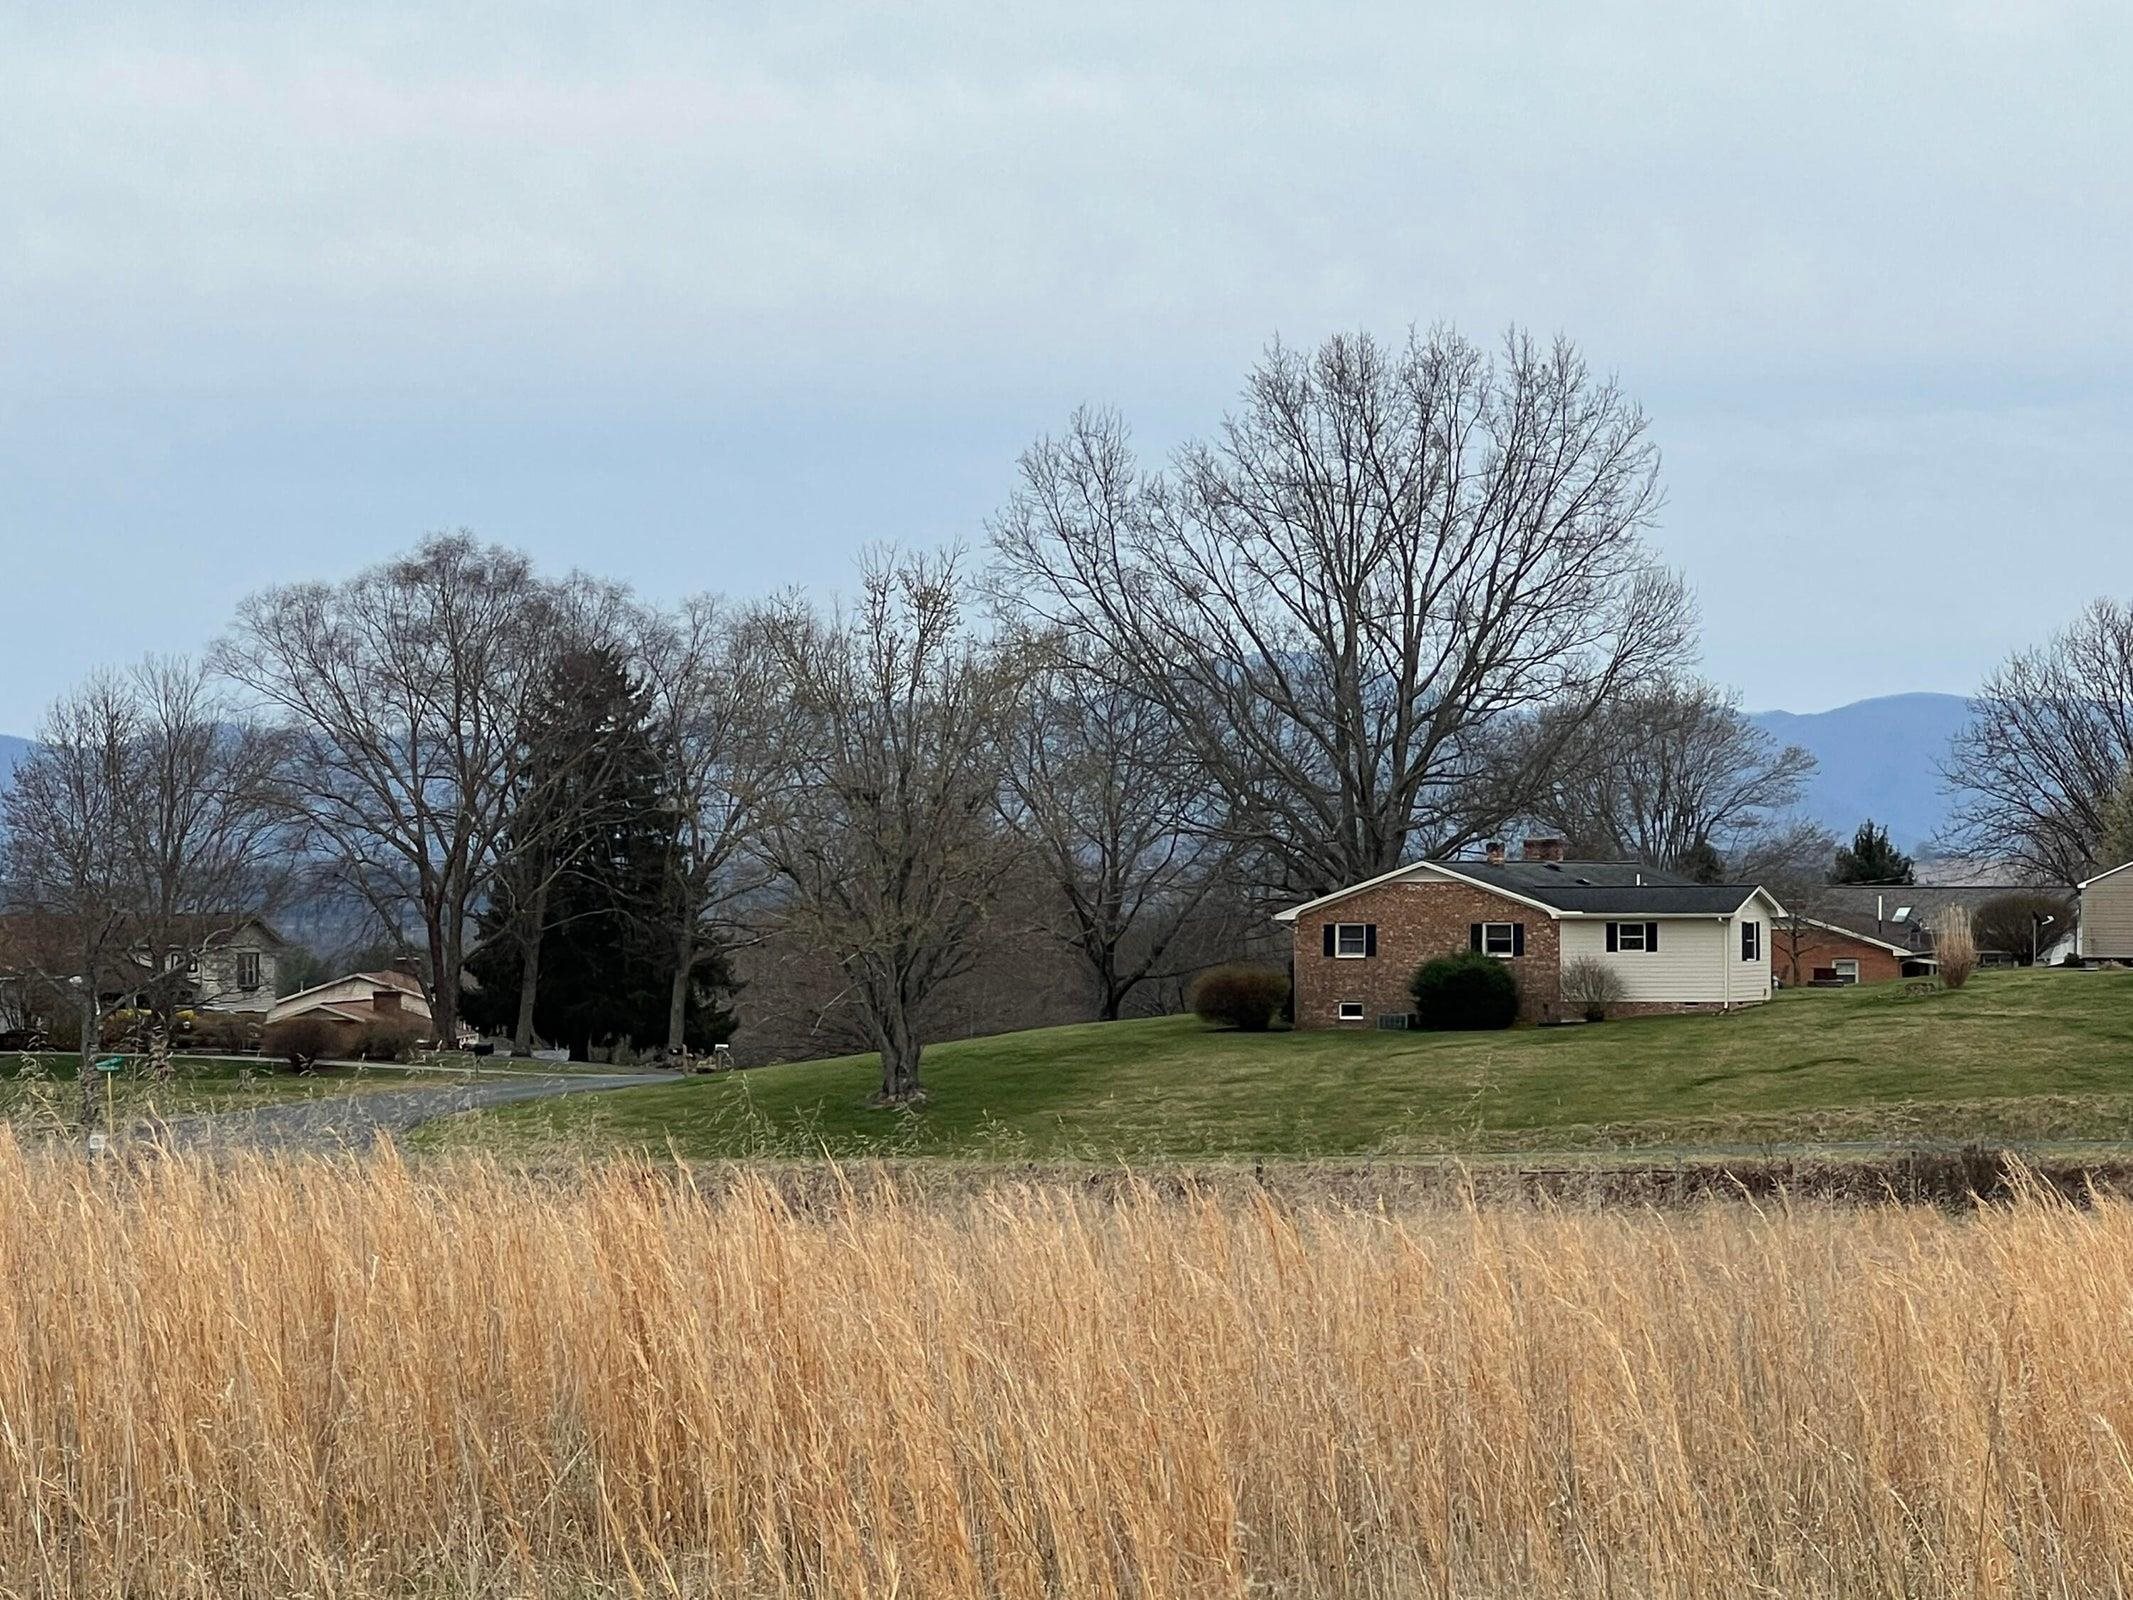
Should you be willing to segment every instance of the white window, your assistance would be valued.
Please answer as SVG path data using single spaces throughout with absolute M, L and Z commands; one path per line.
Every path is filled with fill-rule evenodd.
M 1761 958 L 1761 924 L 1756 921 L 1744 921 L 1741 925 L 1741 960 L 1753 962 Z
M 1617 948 L 1622 951 L 1643 951 L 1646 947 L 1646 929 L 1644 924 L 1639 922 L 1624 922 L 1617 925 Z
M 1369 924 L 1339 924 L 1336 928 L 1335 953 L 1338 958 L 1363 958 L 1368 954 Z
M 237 986 L 246 990 L 259 988 L 261 980 L 261 962 L 259 953 L 255 951 L 244 951 L 237 954 Z
M 1482 949 L 1485 954 L 1501 957 L 1509 957 L 1515 954 L 1517 942 L 1514 923 L 1483 923 L 1482 928 Z
M 1361 1022 L 1364 1018 L 1364 1004 L 1357 1001 L 1341 1001 L 1338 1007 L 1338 1019 L 1343 1022 Z
M 1841 983 L 1856 984 L 1859 980 L 1859 964 L 1855 958 L 1838 958 L 1832 964 L 1835 972 Z

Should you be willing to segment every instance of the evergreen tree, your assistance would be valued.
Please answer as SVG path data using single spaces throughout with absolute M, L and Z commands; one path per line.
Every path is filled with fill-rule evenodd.
M 1879 884 L 1905 886 L 1915 883 L 1912 859 L 1895 848 L 1885 827 L 1879 827 L 1869 818 L 1856 832 L 1851 845 L 1836 852 L 1830 881 L 1839 884 Z
M 467 998 L 467 1014 L 480 1025 L 501 1030 L 518 1025 L 531 955 L 531 1030 L 583 1061 L 596 1046 L 664 1041 L 673 976 L 673 899 L 666 870 L 677 822 L 666 795 L 645 692 L 612 648 L 571 652 L 559 662 L 528 733 L 527 782 L 510 830 L 510 850 L 479 924 L 478 948 L 467 964 L 481 989 Z M 731 1035 L 735 1021 L 718 999 L 733 986 L 724 960 L 716 957 L 699 963 L 688 1006 L 686 1043 L 699 1052 Z

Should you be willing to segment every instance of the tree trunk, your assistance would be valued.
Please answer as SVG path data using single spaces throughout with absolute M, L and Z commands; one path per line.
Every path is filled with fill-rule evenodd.
M 458 911 L 443 907 L 430 922 L 426 930 L 430 952 L 433 1023 L 439 1048 L 450 1049 L 457 1046 L 461 941 L 458 923 Z
M 925 1097 L 919 1070 L 922 1045 L 913 1034 L 906 1014 L 899 1008 L 884 1020 L 879 1032 L 881 1041 L 880 1050 L 883 1074 L 879 1102 L 884 1105 L 911 1104 Z
M 535 1006 L 537 997 L 548 888 L 545 877 L 536 890 L 527 925 L 521 930 L 522 958 L 517 1017 L 513 1035 L 513 1054 L 517 1057 L 530 1057 L 533 1047 Z
M 684 1051 L 686 1043 L 687 1010 L 696 953 L 696 945 L 693 926 L 685 919 L 676 936 L 676 964 L 671 987 L 666 1045 L 669 1056 L 678 1058 Z
M 96 1117 L 96 1086 L 98 1075 L 93 1065 L 100 1048 L 100 1009 L 93 976 L 84 982 L 80 1003 L 81 1031 L 78 1077 L 81 1094 L 83 1127 L 92 1127 Z

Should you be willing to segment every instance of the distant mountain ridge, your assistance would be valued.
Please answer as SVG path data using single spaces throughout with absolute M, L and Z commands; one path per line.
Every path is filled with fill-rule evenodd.
M 1914 853 L 1932 840 L 1946 825 L 1949 809 L 1940 772 L 1952 740 L 1970 718 L 1970 702 L 1965 696 L 1923 692 L 1874 697 L 1818 713 L 1757 712 L 1749 719 L 1782 743 L 1801 745 L 1817 757 L 1818 769 L 1803 799 L 1802 812 L 1845 839 L 1868 817 L 1886 826 L 1898 848 Z
M 1816 756 L 1820 765 L 1801 807 L 1808 816 L 1845 838 L 1868 816 L 1887 826 L 1899 848 L 1914 852 L 1944 826 L 1948 809 L 1939 772 L 1950 742 L 1969 717 L 1969 701 L 1963 696 L 1933 693 L 1907 693 L 1867 699 L 1819 713 L 1758 712 L 1750 719 L 1781 742 L 1801 745 Z M 26 739 L 0 734 L 0 789 L 30 745 Z

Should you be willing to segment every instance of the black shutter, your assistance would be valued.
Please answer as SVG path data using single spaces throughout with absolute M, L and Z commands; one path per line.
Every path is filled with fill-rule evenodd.
M 1336 952 L 1336 927 L 1332 924 L 1323 925 L 1323 954 L 1327 957 L 1333 957 Z
M 1476 952 L 1483 951 L 1483 925 L 1477 922 L 1470 925 L 1470 949 Z
M 1512 925 L 1512 953 L 1514 957 L 1524 956 L 1525 951 L 1525 928 L 1523 922 L 1517 922 Z
M 1610 920 L 1606 925 L 1606 950 L 1612 954 L 1618 951 L 1619 939 L 1619 923 Z
M 1646 934 L 1645 947 L 1648 952 L 1656 952 L 1659 948 L 1659 923 L 1655 921 L 1645 923 Z
M 1365 957 L 1375 957 L 1377 953 L 1377 925 L 1368 923 L 1365 927 Z

